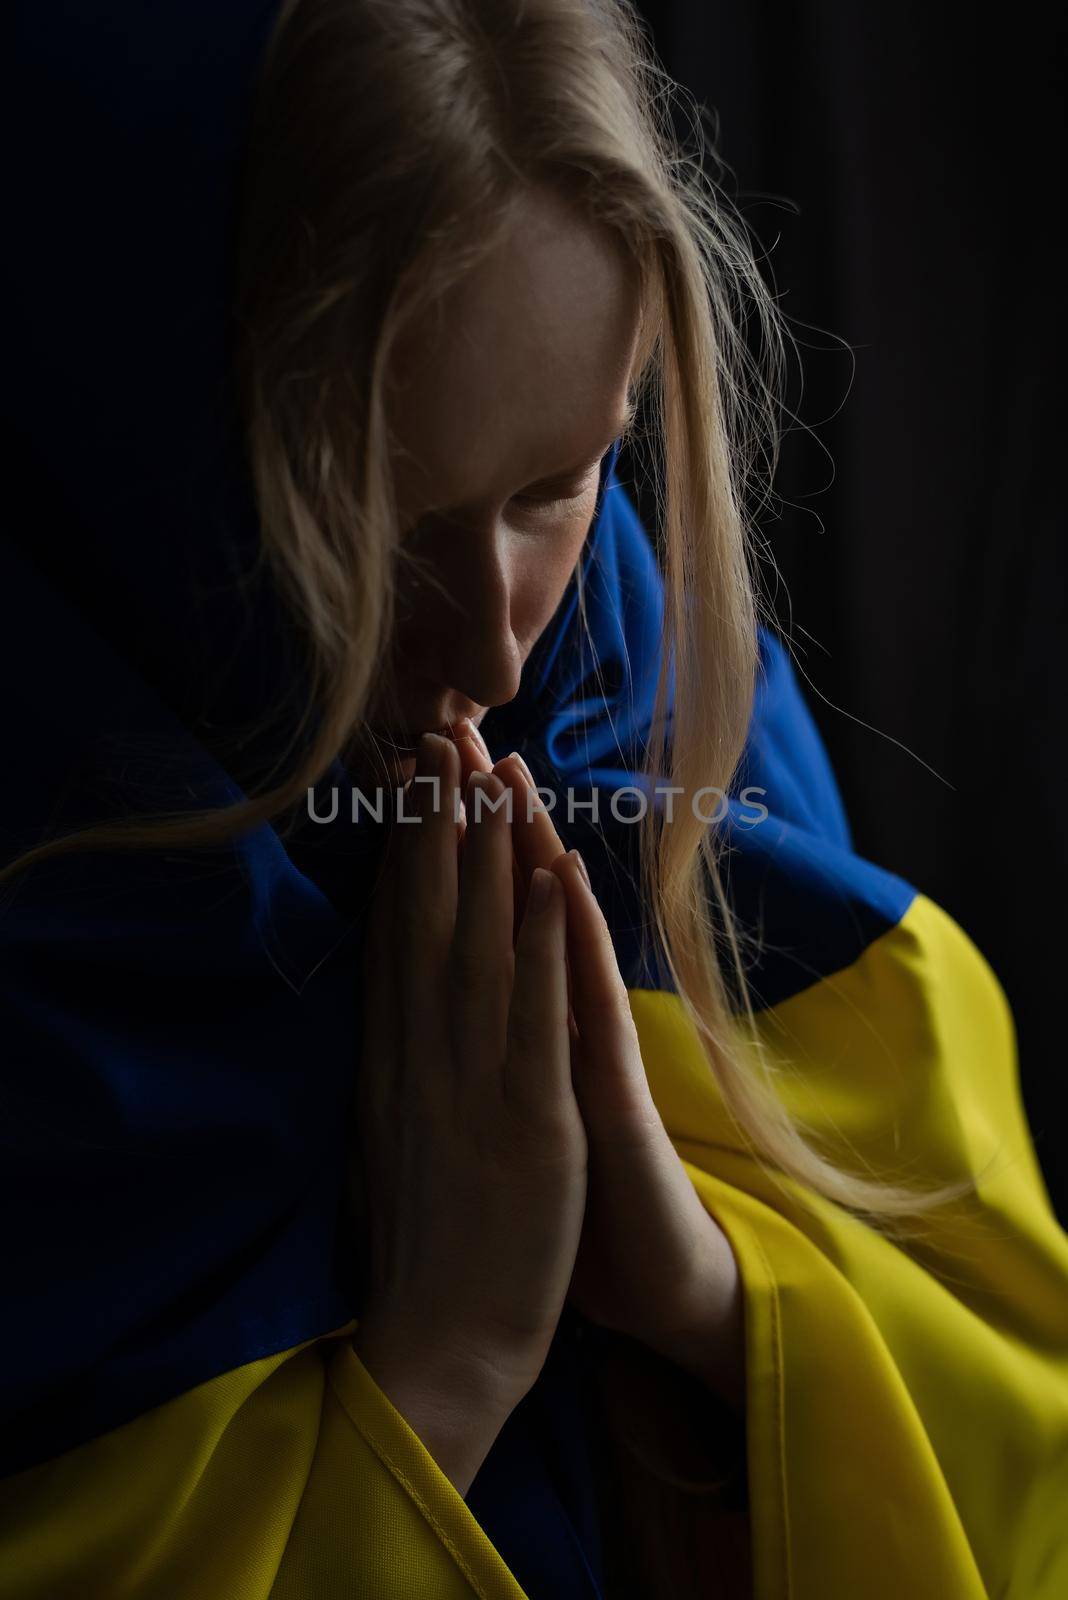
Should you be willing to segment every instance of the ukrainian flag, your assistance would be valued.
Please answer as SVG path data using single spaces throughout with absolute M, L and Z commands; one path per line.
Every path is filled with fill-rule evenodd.
M 4 961 L 8 1317 L 3 1479 L 0 1483 L 0 1595 L 5 1600 L 333 1600 L 601 1594 L 599 1538 L 564 1338 L 463 1500 L 354 1354 L 356 1241 L 347 1235 L 343 1206 L 360 932 L 266 828 L 239 848 L 233 874 L 111 856 L 35 873 L 1 921 Z M 622 825 L 581 842 L 610 918 L 655 1099 L 688 1174 L 734 1249 L 745 1291 L 745 1500 L 752 1593 L 760 1600 L 1026 1597 L 1053 1600 L 1068 1592 L 1068 1242 L 1048 1203 L 1021 1106 L 1011 1015 L 996 977 L 961 929 L 924 895 L 854 855 L 833 780 L 783 647 L 764 633 L 759 691 L 739 785 L 766 791 L 767 817 L 732 796 L 730 893 L 760 952 L 751 974 L 762 1043 L 790 1109 L 849 1164 L 902 1170 L 928 1182 L 976 1178 L 976 1197 L 930 1214 L 913 1243 L 897 1244 L 795 1183 L 774 1184 L 741 1145 L 680 1002 L 639 953 L 641 918 Z M 635 774 L 611 761 L 642 728 L 638 707 L 655 675 L 659 582 L 653 553 L 624 489 L 608 471 L 584 569 L 593 642 L 618 684 L 594 709 L 561 690 L 584 656 L 564 605 L 522 693 L 486 730 L 495 754 L 525 718 L 527 758 L 562 789 L 618 785 Z M 23 612 L 46 606 L 77 642 L 94 683 L 115 667 L 78 617 L 6 550 Z
M 346 1207 L 364 919 L 382 830 L 350 826 L 349 779 L 338 762 L 323 781 L 343 791 L 335 824 L 283 833 L 265 825 L 223 851 L 58 857 L 0 888 L 4 1320 L 0 1385 L 0 1600 L 556 1600 L 603 1595 L 613 1530 L 598 1513 L 596 1411 L 585 1408 L 585 1380 L 605 1352 L 568 1316 L 541 1379 L 508 1422 L 465 1500 L 355 1356 L 361 1250 Z M 725 1552 L 741 1518 L 753 1600 L 1062 1600 L 1068 1592 L 1068 1239 L 1053 1215 L 1022 1108 L 1012 1018 L 996 977 L 964 932 L 921 892 L 857 856 L 828 763 L 783 647 L 765 631 L 752 727 L 725 821 L 729 897 L 747 938 L 761 1047 L 790 1110 L 847 1168 L 902 1172 L 925 1185 L 974 1178 L 974 1197 L 931 1213 L 908 1243 L 893 1241 L 793 1182 L 774 1183 L 740 1142 L 680 1001 L 642 945 L 633 853 L 637 831 L 601 808 L 601 827 L 564 830 L 583 851 L 616 943 L 654 1096 L 688 1175 L 735 1250 L 745 1297 L 746 1369 L 741 1491 L 731 1506 L 696 1506 L 697 1593 L 726 1588 Z M 233 802 L 243 791 L 219 750 L 287 685 L 286 635 L 268 604 L 252 651 L 233 582 L 256 543 L 243 485 L 207 449 L 198 405 L 216 392 L 224 329 L 217 304 L 237 126 L 233 110 L 276 6 L 167 4 L 145 7 L 109 7 L 16 7 L 11 103 L 24 140 L 8 197 L 21 229 L 11 252 L 5 425 L 13 450 L 0 568 L 9 603 L 0 640 L 10 766 L 0 799 L 0 860 L 107 812 Z M 652 547 L 608 458 L 583 572 L 591 638 L 580 632 L 574 585 L 528 663 L 519 697 L 483 725 L 495 756 L 518 747 L 543 785 L 592 797 L 635 782 L 660 658 L 663 595 Z M 212 667 L 210 718 L 194 692 L 193 658 Z

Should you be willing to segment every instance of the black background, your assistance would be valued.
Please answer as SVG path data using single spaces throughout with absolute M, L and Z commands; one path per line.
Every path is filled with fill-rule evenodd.
M 1066 1070 L 1064 928 L 1068 891 L 1063 801 L 1068 792 L 1062 707 L 1066 607 L 1062 480 L 1064 418 L 1065 29 L 1060 11 L 1024 2 L 1003 13 L 918 2 L 871 6 L 851 0 L 670 0 L 641 6 L 662 62 L 693 96 L 725 171 L 719 181 L 748 224 L 800 349 L 803 393 L 794 359 L 789 403 L 803 424 L 786 437 L 778 479 L 779 511 L 762 522 L 784 582 L 768 594 L 795 653 L 806 694 L 832 756 L 860 853 L 903 876 L 949 911 L 983 951 L 1007 991 L 1017 1024 L 1024 1104 L 1055 1210 L 1068 1226 L 1068 1158 L 1059 1093 Z

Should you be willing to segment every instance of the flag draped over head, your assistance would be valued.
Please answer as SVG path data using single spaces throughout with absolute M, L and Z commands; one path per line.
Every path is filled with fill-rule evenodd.
M 365 917 L 386 825 L 352 818 L 353 781 L 338 759 L 322 781 L 340 793 L 335 819 L 285 832 L 264 823 L 228 846 L 57 856 L 0 887 L 4 1265 L 0 1600 L 117 1596 L 241 1600 L 602 1595 L 614 1531 L 598 1511 L 595 1416 L 583 1399 L 593 1348 L 569 1314 L 540 1379 L 507 1424 L 463 1499 L 354 1354 L 361 1249 L 343 1202 L 363 1000 L 357 981 Z M 632 822 L 610 811 L 610 791 L 639 788 L 662 649 L 663 584 L 613 451 L 604 459 L 596 515 L 580 564 L 589 632 L 579 617 L 577 577 L 529 659 L 517 698 L 482 726 L 494 757 L 518 747 L 543 785 L 601 805 L 555 812 L 562 837 L 581 847 L 611 927 L 658 1108 L 701 1198 L 733 1245 L 745 1293 L 744 1520 L 755 1600 L 1054 1599 L 1068 1592 L 1068 1241 L 1051 1212 L 1020 1101 L 1012 1021 L 997 979 L 962 930 L 920 892 L 857 856 L 830 768 L 783 645 L 763 630 L 752 726 L 722 826 L 729 896 L 745 937 L 760 1040 L 789 1108 L 843 1164 L 938 1183 L 972 1175 L 978 1189 L 898 1244 L 795 1183 L 775 1184 L 738 1135 L 680 997 L 642 944 Z M 16 6 L 9 94 L 14 140 L 5 420 L 13 452 L 0 561 L 8 603 L 3 640 L 9 762 L 0 802 L 3 860 L 50 836 L 105 818 L 234 803 L 266 772 L 302 709 L 302 671 L 285 611 L 257 565 L 258 525 L 229 390 L 228 290 L 234 202 L 249 96 L 277 6 L 265 3 Z

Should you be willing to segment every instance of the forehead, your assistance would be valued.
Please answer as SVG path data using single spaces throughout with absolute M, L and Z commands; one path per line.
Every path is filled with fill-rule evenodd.
M 636 342 L 639 304 L 636 272 L 613 233 L 585 219 L 572 204 L 544 190 L 534 191 L 518 205 L 507 233 L 478 266 L 406 330 L 391 368 L 388 401 L 399 489 L 430 504 L 461 505 L 513 494 L 522 485 L 579 463 L 602 449 L 625 402 Z

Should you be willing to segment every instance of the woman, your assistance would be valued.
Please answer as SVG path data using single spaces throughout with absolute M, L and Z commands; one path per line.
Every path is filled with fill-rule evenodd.
M 21 138 L 11 391 L 22 497 L 3 544 L 11 594 L 9 739 L 25 765 L 5 794 L 4 988 L 11 1238 L 0 1596 L 229 1597 L 651 1595 L 1054 1597 L 1068 1580 L 1059 1524 L 1068 1436 L 1068 1243 L 1052 1217 L 1019 1101 L 1010 1016 L 995 978 L 964 934 L 920 893 L 854 855 L 836 789 L 782 647 L 758 624 L 742 500 L 760 485 L 762 415 L 773 422 L 776 321 L 743 242 L 669 139 L 659 80 L 626 7 L 604 0 L 292 0 L 286 4 L 79 9 L 61 25 L 24 8 L 11 101 Z M 665 579 L 614 465 L 644 395 L 662 509 Z M 746 308 L 770 340 L 764 377 L 746 352 Z

